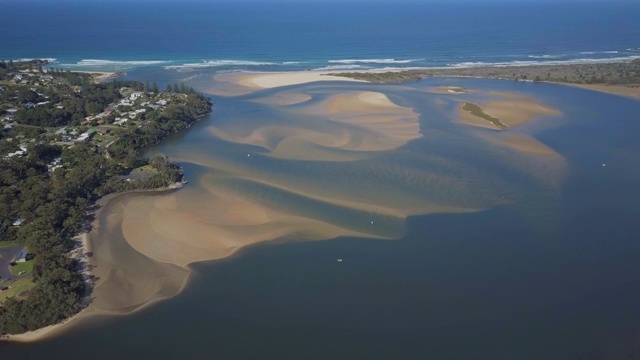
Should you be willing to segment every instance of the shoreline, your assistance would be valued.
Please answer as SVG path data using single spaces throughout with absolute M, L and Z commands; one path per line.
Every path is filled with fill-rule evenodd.
M 87 294 L 91 294 L 92 290 L 95 285 L 93 276 L 90 270 L 91 266 L 90 255 L 92 246 L 88 236 L 95 226 L 101 212 L 109 203 L 121 196 L 136 193 L 150 193 L 169 192 L 180 189 L 186 185 L 189 181 L 183 180 L 164 187 L 153 189 L 137 189 L 108 194 L 96 200 L 97 209 L 92 213 L 94 220 L 90 223 L 91 229 L 77 234 L 74 238 L 81 244 L 72 251 L 71 255 L 74 259 L 85 262 L 82 272 L 87 288 Z M 73 322 L 89 316 L 110 315 L 119 315 L 110 313 L 109 314 L 91 313 L 90 302 L 80 312 L 60 323 L 24 333 L 4 335 L 0 337 L 0 341 L 4 341 L 25 343 L 38 341 L 53 337 L 62 332 L 64 327 L 69 326 Z M 137 308 L 129 313 L 134 313 L 165 299 L 153 300 Z M 186 286 L 189 279 L 188 278 L 178 293 L 182 292 Z M 87 301 L 89 296 L 85 295 L 84 301 Z M 128 314 L 121 314 L 122 317 Z
M 0 336 L 0 341 L 31 342 L 38 341 L 55 335 L 61 328 L 78 319 L 88 315 L 87 310 L 91 303 L 90 296 L 94 291 L 96 278 L 91 270 L 93 266 L 91 263 L 89 254 L 92 253 L 91 241 L 89 239 L 89 235 L 95 227 L 96 223 L 103 208 L 108 205 L 110 201 L 124 195 L 135 193 L 147 193 L 170 192 L 181 188 L 189 182 L 184 177 L 182 168 L 178 166 L 180 171 L 180 180 L 167 186 L 149 189 L 136 189 L 117 192 L 105 195 L 96 200 L 94 205 L 95 209 L 86 215 L 93 216 L 93 220 L 89 223 L 85 223 L 86 231 L 82 231 L 72 237 L 81 244 L 68 253 L 73 258 L 79 261 L 81 265 L 81 272 L 85 285 L 85 294 L 82 300 L 86 306 L 76 314 L 64 320 L 57 324 L 53 324 L 39 329 L 18 334 L 8 334 Z M 158 298 L 150 301 L 131 311 L 134 312 L 146 307 L 148 305 L 164 299 L 165 298 Z M 211 108 L 209 111 L 194 118 L 194 123 L 200 121 L 212 113 Z M 104 72 L 103 75 L 108 76 L 121 76 L 125 73 L 110 73 Z M 183 283 L 177 293 L 181 292 L 184 288 L 189 278 L 187 277 L 184 284 Z M 191 127 L 193 123 L 189 123 L 187 128 Z
M 640 87 L 629 87 L 617 85 L 593 84 L 576 84 L 570 83 L 548 82 L 545 81 L 544 83 L 566 86 L 599 92 L 613 95 L 620 96 L 640 101 Z

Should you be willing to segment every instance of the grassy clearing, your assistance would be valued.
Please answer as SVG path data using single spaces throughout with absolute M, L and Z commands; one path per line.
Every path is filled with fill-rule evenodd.
M 475 116 L 487 121 L 491 122 L 496 128 L 504 130 L 508 129 L 508 127 L 499 121 L 499 119 L 493 117 L 485 113 L 478 105 L 471 103 L 465 103 L 462 108 L 463 110 L 468 112 Z
M 31 289 L 36 285 L 31 281 L 31 277 L 27 277 L 22 279 L 10 282 L 1 283 L 0 286 L 5 286 L 10 288 L 4 291 L 0 292 L 0 305 L 9 297 L 14 297 L 21 293 L 21 292 L 26 291 Z
M 15 265 L 11 267 L 11 271 L 14 276 L 18 276 L 19 273 L 23 271 L 27 273 L 31 273 L 33 270 L 34 262 L 35 261 L 31 260 L 23 263 L 18 263 Z
M 140 167 L 136 168 L 131 171 L 131 174 L 156 174 L 157 172 L 158 171 L 149 165 L 147 165 Z

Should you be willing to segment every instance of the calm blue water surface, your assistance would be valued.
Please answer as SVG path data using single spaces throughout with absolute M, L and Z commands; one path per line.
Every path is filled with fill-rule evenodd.
M 523 93 L 563 112 L 556 126 L 530 127 L 538 139 L 567 158 L 567 177 L 556 197 L 538 199 L 555 210 L 552 223 L 539 223 L 507 205 L 472 214 L 416 216 L 408 219 L 406 236 L 396 241 L 345 238 L 307 243 L 291 242 L 253 246 L 226 260 L 195 265 L 196 272 L 184 293 L 131 316 L 96 320 L 55 339 L 31 344 L 0 343 L 0 358 L 117 359 L 328 359 L 635 359 L 640 357 L 640 235 L 640 101 L 556 85 L 468 79 L 428 79 L 418 85 L 446 85 Z M 640 46 L 640 2 L 515 4 L 370 3 L 325 4 L 321 3 L 163 3 L 125 4 L 25 3 L 12 1 L 0 5 L 0 59 L 55 58 L 55 67 L 103 70 L 124 69 L 131 79 L 171 82 L 218 71 L 438 66 L 525 62 L 591 61 L 640 55 L 628 49 Z M 213 97 L 216 106 L 212 115 L 189 130 L 169 138 L 153 151 L 168 152 L 208 140 L 202 130 L 220 120 L 233 118 L 241 100 Z M 419 139 L 405 146 L 411 151 L 428 153 L 435 147 L 425 139 Z M 453 124 L 422 121 L 421 128 L 437 131 Z M 186 178 L 197 178 L 201 169 L 185 163 Z M 363 85 L 363 89 L 384 90 L 385 86 Z M 468 154 L 463 145 L 458 156 Z

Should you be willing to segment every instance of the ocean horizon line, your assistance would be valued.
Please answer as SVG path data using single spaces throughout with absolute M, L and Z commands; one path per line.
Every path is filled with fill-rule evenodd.
M 166 70 L 180 71 L 192 71 L 209 68 L 217 69 L 222 72 L 235 71 L 322 71 L 359 70 L 437 69 L 450 68 L 499 67 L 541 66 L 550 65 L 569 65 L 630 62 L 640 58 L 640 51 L 636 56 L 630 49 L 628 53 L 612 51 L 583 51 L 574 57 L 563 54 L 532 54 L 522 55 L 520 59 L 506 59 L 509 55 L 495 61 L 488 61 L 488 59 L 444 59 L 414 58 L 410 59 L 402 58 L 360 58 L 301 60 L 293 60 L 289 59 L 276 61 L 241 59 L 204 59 L 200 60 L 186 59 L 130 59 L 125 60 L 113 59 L 97 59 L 63 60 L 53 57 L 34 57 L 15 59 L 6 59 L 2 61 L 18 61 L 45 60 L 50 63 L 46 66 L 73 70 L 118 71 L 149 67 L 161 67 Z M 604 54 L 617 56 L 599 56 Z

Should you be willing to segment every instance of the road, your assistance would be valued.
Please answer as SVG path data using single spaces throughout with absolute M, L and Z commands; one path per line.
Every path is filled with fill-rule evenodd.
M 4 248 L 0 248 L 0 256 L 3 256 L 0 259 L 0 281 L 7 279 L 13 279 L 18 277 L 11 274 L 9 266 L 10 262 L 21 249 L 24 246 L 20 244 L 16 244 Z

